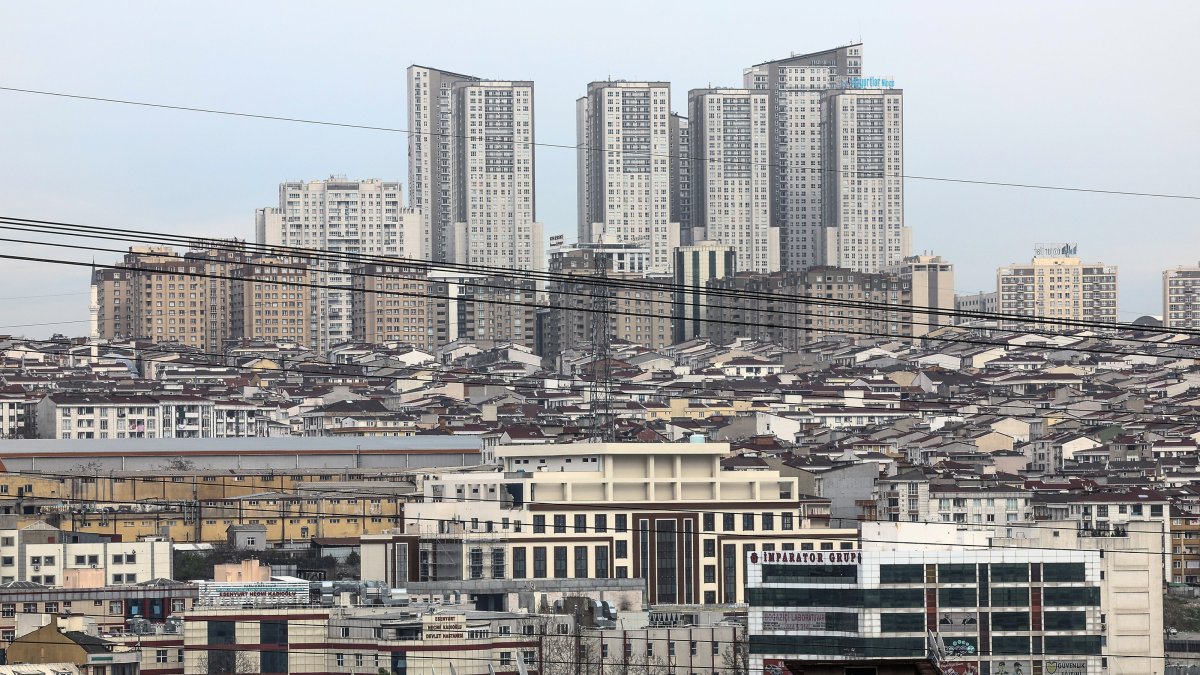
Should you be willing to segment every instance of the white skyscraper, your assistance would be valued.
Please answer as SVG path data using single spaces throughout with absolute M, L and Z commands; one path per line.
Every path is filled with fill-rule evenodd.
M 589 83 L 586 101 L 577 104 L 580 163 L 587 178 L 579 196 L 586 202 L 580 225 L 581 240 L 608 243 L 635 243 L 649 248 L 651 272 L 668 272 L 672 264 L 672 250 L 680 243 L 679 223 L 671 221 L 670 86 L 665 82 L 638 82 L 609 81 Z
M 523 269 L 542 269 L 542 225 L 536 223 L 534 187 L 534 119 L 533 82 L 524 81 L 486 81 L 476 77 L 415 65 L 409 67 L 409 178 L 411 205 L 424 213 L 424 237 L 432 260 Z
M 402 208 L 402 191 L 400 183 L 377 180 L 348 180 L 342 175 L 322 181 L 282 183 L 279 188 L 279 207 L 260 208 L 256 213 L 256 237 L 259 244 L 308 248 L 337 253 L 357 253 L 366 255 L 424 258 L 422 216 L 416 209 Z M 316 348 L 324 353 L 335 344 L 352 338 L 350 270 L 354 263 L 328 259 L 321 262 L 313 283 L 336 287 L 311 289 L 312 333 Z
M 454 84 L 452 112 L 455 132 L 452 190 L 455 208 L 455 224 L 448 249 L 454 252 L 453 262 L 520 269 L 543 269 L 542 225 L 535 222 L 534 170 L 533 82 L 463 81 Z
M 478 81 L 477 77 L 414 65 L 408 68 L 408 161 L 410 206 L 421 211 L 424 218 L 423 231 L 424 246 L 433 261 L 451 261 L 455 258 L 452 246 L 455 220 L 454 181 L 455 136 L 456 132 L 453 113 L 455 83 Z
M 840 78 L 861 76 L 862 72 L 863 44 L 851 44 L 843 47 L 776 60 L 755 65 L 744 71 L 744 88 L 767 91 L 769 98 L 770 147 L 772 211 L 772 223 L 780 228 L 781 266 L 787 270 L 799 270 L 825 263 L 822 245 L 822 197 L 823 171 L 821 155 L 821 100 L 825 90 L 836 87 Z
M 738 270 L 765 273 L 780 270 L 780 244 L 778 230 L 770 221 L 771 199 L 769 137 L 768 94 L 760 90 L 738 89 L 697 89 L 689 92 L 692 215 L 695 228 L 704 232 L 704 239 L 733 247 L 736 253 Z
M 904 225 L 903 144 L 903 91 L 890 89 L 845 89 L 828 91 L 822 100 L 823 162 L 824 175 L 822 199 L 823 216 L 821 232 L 824 251 L 824 264 L 864 272 L 875 272 L 899 263 L 910 254 L 910 230 Z

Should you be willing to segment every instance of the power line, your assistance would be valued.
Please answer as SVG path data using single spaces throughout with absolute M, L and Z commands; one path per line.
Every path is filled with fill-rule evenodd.
M 200 271 L 172 270 L 172 274 L 205 278 L 225 279 L 270 285 L 333 289 L 349 293 L 364 293 L 453 300 L 486 304 L 561 310 L 566 311 L 594 313 L 590 307 L 559 307 L 554 305 L 469 296 L 456 296 L 425 292 L 356 288 L 337 285 L 276 279 L 270 280 L 258 280 Z M 1004 341 L 926 334 L 917 338 L 900 334 L 852 329 L 840 327 L 819 327 L 781 326 L 769 323 L 728 320 L 710 317 L 694 319 L 705 323 L 804 332 L 817 332 L 908 340 L 916 339 L 1011 348 L 1012 344 Z M 142 267 L 121 263 L 108 265 L 99 263 L 13 255 L 0 255 L 0 259 L 118 270 L 158 272 L 163 270 L 153 267 Z M 1047 347 L 1059 350 L 1125 356 L 1131 356 L 1132 352 L 1074 345 Z M 48 242 L 35 242 L 28 240 L 0 239 L 57 248 L 113 252 L 114 249 Z M 642 318 L 647 315 L 636 311 L 613 309 L 610 314 Z M 509 287 L 486 284 L 463 284 L 492 290 L 511 291 Z M 808 312 L 788 312 L 780 309 L 780 313 L 835 318 L 828 315 Z M 258 263 L 257 266 L 281 269 L 297 269 L 287 265 Z M 914 310 L 907 308 L 892 310 L 900 314 L 913 314 Z M 873 323 L 891 323 L 879 318 L 869 321 Z M 661 319 L 672 319 L 667 315 L 649 315 Z M 665 305 L 672 301 L 653 301 Z M 346 272 L 353 277 L 355 272 Z
M 484 140 L 484 137 L 428 131 L 415 131 L 403 128 L 340 122 L 276 115 L 251 113 L 208 108 L 177 105 L 12 87 L 0 87 L 0 91 L 106 103 L 272 121 L 276 121 L 421 136 L 432 136 L 465 140 Z M 1200 200 L 1200 195 L 1176 194 L 1059 186 L 1051 185 L 956 178 L 896 173 L 884 177 L 935 182 L 1112 195 L 1170 199 Z M 731 160 L 680 154 L 628 151 L 630 155 L 685 160 L 701 163 L 716 163 L 783 168 L 779 163 Z M 626 151 L 594 148 L 585 145 L 541 142 L 530 141 L 521 145 L 607 154 Z M 844 169 L 820 169 L 812 168 L 812 172 L 879 175 L 879 171 L 859 171 Z
M 879 309 L 894 312 L 1036 324 L 1113 330 L 1122 329 L 1140 332 L 1173 335 L 1200 335 L 1200 329 L 1153 327 L 1132 323 L 1112 322 L 940 308 L 920 305 L 897 305 L 884 302 L 845 299 L 799 294 L 779 294 L 760 291 L 751 292 L 633 278 L 609 278 L 604 281 L 593 276 L 445 262 L 280 245 L 270 245 L 219 239 L 191 237 L 151 231 L 104 227 L 0 216 L 0 221 L 11 226 L 0 228 L 57 235 L 123 241 L 149 241 L 187 246 L 192 248 L 235 252 L 258 252 L 277 255 L 283 252 L 302 258 L 335 262 L 411 267 L 416 270 L 445 270 L 526 280 L 535 279 L 548 282 L 561 281 L 584 285 L 600 285 L 661 291 L 665 289 L 719 297 L 753 297 L 795 302 L 799 299 L 830 306 Z M 942 327 L 938 324 L 912 324 Z M 1039 332 L 1025 327 L 1024 332 Z

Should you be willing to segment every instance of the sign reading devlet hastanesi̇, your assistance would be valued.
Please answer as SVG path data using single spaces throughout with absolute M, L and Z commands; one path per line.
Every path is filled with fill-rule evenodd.
M 466 615 L 458 614 L 447 614 L 443 615 L 422 616 L 422 636 L 424 640 L 465 640 L 467 632 L 467 624 Z

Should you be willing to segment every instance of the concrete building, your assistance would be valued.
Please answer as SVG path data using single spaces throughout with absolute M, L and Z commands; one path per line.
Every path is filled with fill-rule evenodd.
M 442 281 L 429 279 L 426 270 L 408 266 L 371 264 L 357 268 L 352 279 L 352 333 L 355 340 L 372 344 L 406 344 L 425 351 L 431 351 L 453 340 L 448 309 L 451 301 L 447 298 L 447 284 Z
M 999 294 L 995 291 L 970 294 L 955 295 L 954 303 L 956 312 L 969 312 L 993 314 L 999 311 Z M 972 323 L 989 320 L 972 317 L 955 316 L 956 323 Z
M 710 300 L 705 291 L 711 281 L 731 276 L 738 270 L 737 254 L 733 246 L 711 241 L 700 241 L 693 245 L 682 246 L 676 249 L 674 268 L 673 342 L 678 343 L 710 334 L 706 320 L 710 303 L 738 303 L 736 299 L 715 296 Z
M 610 339 L 629 342 L 653 349 L 660 349 L 673 343 L 672 308 L 673 293 L 670 276 L 614 271 L 618 266 L 636 270 L 643 262 L 652 266 L 651 257 L 644 257 L 642 248 L 598 244 L 578 246 L 551 252 L 550 271 L 559 276 L 547 288 L 551 309 L 542 316 L 542 357 L 553 357 L 592 341 L 594 323 L 598 316 L 594 311 L 594 297 L 600 287 L 590 280 L 598 276 L 597 264 L 606 265 L 608 279 L 633 285 L 608 285 Z
M 279 188 L 279 207 L 259 209 L 256 213 L 256 236 L 259 244 L 314 249 L 342 255 L 342 258 L 326 258 L 313 265 L 315 284 L 335 288 L 310 288 L 309 319 L 316 349 L 326 353 L 333 345 L 352 339 L 351 300 L 351 269 L 356 265 L 344 257 L 355 254 L 428 259 L 421 232 L 423 220 L 420 211 L 402 206 L 401 184 L 377 179 L 349 180 L 344 176 L 332 176 L 327 180 L 282 183 Z
M 1030 264 L 1015 263 L 997 270 L 997 293 L 999 297 L 999 310 L 1002 314 L 1093 322 L 1112 323 L 1117 321 L 1118 270 L 1116 266 L 1083 262 L 1077 255 L 1077 246 L 1073 244 L 1046 244 L 1038 246 Z M 1025 324 L 1019 320 L 1007 320 L 1002 322 L 1006 328 L 1018 329 Z M 1069 330 L 1071 326 L 1062 326 L 1060 330 Z M 1055 329 L 1053 322 L 1049 327 Z
M 109 586 L 131 585 L 158 579 L 172 579 L 171 542 L 163 540 L 109 542 L 92 535 L 79 535 L 42 523 L 36 523 L 19 529 L 8 523 L 9 529 L 0 530 L 0 584 L 27 582 L 47 587 L 80 588 L 97 588 Z
M 60 586 L 50 587 L 29 583 L 0 586 L 0 640 L 11 643 L 18 631 L 18 624 L 22 618 L 41 617 L 44 624 L 52 617 L 68 615 L 93 625 L 102 633 L 118 633 L 127 630 L 130 619 L 142 619 L 159 622 L 190 609 L 197 598 L 197 587 L 193 584 L 155 579 L 130 585 L 70 588 Z
M 697 233 L 702 230 L 704 239 L 733 247 L 736 253 L 738 270 L 766 273 L 780 270 L 780 252 L 779 229 L 771 222 L 769 94 L 765 91 L 745 89 L 695 89 L 688 92 L 690 155 L 698 160 L 690 162 L 691 176 L 689 187 L 692 199 L 692 226 Z
M 443 261 L 454 261 L 453 236 L 456 219 L 457 189 L 463 186 L 456 179 L 455 162 L 458 156 L 458 147 L 455 84 L 477 82 L 481 78 L 412 64 L 407 70 L 408 98 L 408 161 L 410 206 L 422 215 L 420 237 L 422 258 Z
M 1200 329 L 1200 264 L 1194 267 L 1179 267 L 1164 271 L 1162 277 L 1163 308 L 1162 319 L 1165 328 Z
M 889 274 L 869 274 L 841 268 L 815 267 L 802 272 L 785 272 L 763 275 L 740 273 L 710 282 L 710 288 L 744 293 L 745 297 L 725 298 L 708 306 L 708 317 L 718 321 L 709 323 L 709 339 L 718 344 L 727 344 L 744 337 L 769 341 L 791 350 L 799 350 L 802 345 L 829 337 L 844 336 L 848 338 L 870 336 L 911 337 L 912 323 L 908 320 L 912 304 L 911 282 Z M 873 305 L 847 305 L 847 302 Z
M 673 112 L 669 115 L 671 171 L 670 185 L 671 183 L 670 221 L 680 223 L 680 243 L 686 245 L 692 244 L 704 238 L 702 233 L 697 236 L 693 219 L 693 195 L 691 185 L 691 132 L 688 118 Z
M 230 285 L 232 318 L 231 339 L 251 339 L 277 343 L 294 343 L 307 346 L 313 344 L 311 299 L 314 277 L 307 265 L 284 258 L 259 257 L 233 268 L 234 279 Z
M 744 88 L 768 92 L 770 163 L 776 168 L 771 172 L 772 222 L 780 228 L 781 262 L 783 269 L 796 271 L 827 263 L 822 246 L 822 185 L 827 174 L 822 162 L 822 129 L 821 100 L 826 90 L 833 88 L 840 78 L 861 76 L 862 72 L 864 45 L 858 43 L 757 64 L 744 70 Z
M 942 313 L 918 312 L 914 311 L 911 316 L 913 337 L 920 337 L 938 328 L 954 324 L 954 313 L 955 309 L 954 266 L 940 256 L 928 255 L 908 256 L 897 265 L 891 267 L 888 271 L 898 275 L 901 280 L 909 282 L 912 292 L 912 307 L 917 308 L 929 308 Z
M 252 411 L 229 410 L 235 415 L 243 414 L 244 424 L 227 424 L 224 415 L 220 425 L 216 424 L 215 403 L 211 400 L 194 396 L 161 394 L 154 396 L 137 395 L 129 396 L 89 394 L 54 393 L 46 396 L 36 405 L 37 437 L 44 439 L 82 439 L 191 438 L 242 437 L 255 435 Z
M 544 580 L 646 578 L 649 604 L 655 605 L 726 604 L 744 602 L 746 552 L 769 550 L 841 550 L 854 548 L 854 530 L 827 529 L 828 501 L 798 494 L 795 480 L 768 470 L 749 472 L 721 471 L 720 460 L 728 454 L 727 444 L 578 444 L 499 447 L 495 454 L 504 472 L 445 473 L 424 482 L 425 501 L 406 505 L 406 536 L 413 537 L 401 554 L 395 551 L 396 539 L 363 540 L 363 577 L 403 586 L 415 560 L 420 579 L 524 579 L 536 587 Z
M 750 640 L 751 672 L 791 664 L 792 672 L 829 672 L 808 663 L 835 663 L 844 667 L 886 667 L 897 659 L 934 660 L 944 672 L 1077 672 L 1162 673 L 1161 572 L 1152 554 L 1161 550 L 1154 535 L 1119 539 L 1082 536 L 1072 525 L 1026 530 L 995 538 L 1002 530 L 957 532 L 918 523 L 874 523 L 863 526 L 863 551 L 818 555 L 780 552 L 752 554 L 749 563 Z M 897 550 L 896 541 L 915 542 Z
M 672 250 L 680 243 L 680 223 L 671 220 L 671 180 L 670 85 L 666 82 L 605 81 L 589 83 L 586 99 L 578 104 L 577 144 L 587 183 L 581 194 L 587 206 L 581 213 L 586 221 L 580 223 L 580 242 L 633 243 L 650 249 L 649 272 L 670 272 Z
M 903 138 L 903 92 L 885 84 L 885 88 L 848 88 L 829 91 L 821 99 L 822 149 L 822 243 L 824 264 L 864 272 L 877 272 L 899 263 L 911 254 L 910 232 L 904 221 Z M 847 85 L 854 86 L 859 78 L 850 78 Z

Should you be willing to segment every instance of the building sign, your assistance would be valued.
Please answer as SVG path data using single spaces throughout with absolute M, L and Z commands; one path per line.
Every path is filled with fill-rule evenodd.
M 1087 662 L 1083 660 L 1058 660 L 1056 661 L 1046 661 L 1045 666 L 1045 672 L 1049 675 L 1087 675 Z
M 958 658 L 975 656 L 977 652 L 976 642 L 974 638 L 955 638 L 945 642 L 945 651 L 948 658 Z
M 1077 255 L 1078 245 L 1075 243 L 1042 243 L 1035 246 L 1035 257 L 1073 257 Z
M 198 596 L 195 604 L 202 606 L 230 606 L 239 607 L 248 605 L 253 606 L 303 605 L 310 603 L 310 588 L 307 582 L 276 581 L 272 582 L 222 582 L 200 581 L 198 585 Z
M 760 562 L 764 564 L 859 564 L 861 560 L 860 553 L 856 551 L 763 551 L 764 552 L 750 552 L 750 563 L 756 564 Z
M 1030 661 L 993 661 L 991 671 L 993 675 L 1031 675 L 1032 671 L 1032 665 Z
M 888 77 L 843 77 L 836 80 L 836 85 L 839 88 L 852 89 L 895 89 L 895 80 Z
M 458 614 L 443 614 L 443 615 L 422 616 L 422 635 L 424 640 L 464 640 L 467 634 L 466 615 Z
M 826 614 L 822 612 L 774 611 L 762 611 L 762 630 L 767 631 L 822 631 L 826 629 Z
M 978 675 L 979 671 L 978 663 L 971 661 L 942 661 L 938 665 L 942 675 Z

